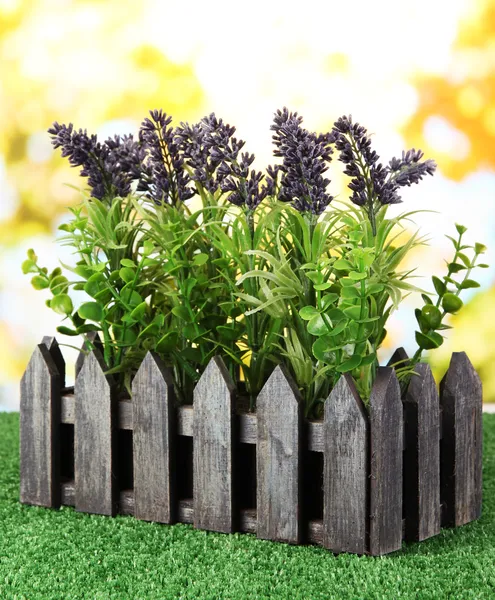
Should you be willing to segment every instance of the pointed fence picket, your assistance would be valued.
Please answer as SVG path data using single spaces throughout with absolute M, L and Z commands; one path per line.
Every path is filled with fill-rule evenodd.
M 64 386 L 65 363 L 55 338 L 45 338 L 35 350 L 21 382 L 20 448 L 21 452 L 21 502 L 50 507 L 70 504 L 80 511 L 109 515 L 120 513 L 151 521 L 193 523 L 197 528 L 223 532 L 246 531 L 265 539 L 295 543 L 314 542 L 336 552 L 380 555 L 400 549 L 403 539 L 420 541 L 437 534 L 441 525 L 459 526 L 481 516 L 481 383 L 465 353 L 455 353 L 438 392 L 428 365 L 418 364 L 406 394 L 402 399 L 395 371 L 389 367 L 379 368 L 367 409 L 349 375 L 343 375 L 326 401 L 323 421 L 304 421 L 299 394 L 288 372 L 277 366 L 259 395 L 256 413 L 243 412 L 236 401 L 235 387 L 220 357 L 213 358 L 196 386 L 192 405 L 176 406 L 172 377 L 157 355 L 149 352 L 134 378 L 132 400 L 116 398 L 113 377 L 106 375 L 98 336 L 91 336 L 92 350 L 80 355 L 74 393 Z M 64 465 L 69 461 L 65 428 L 74 426 L 73 481 L 61 472 L 61 452 Z M 255 448 L 253 468 L 247 466 L 244 444 Z M 248 506 L 239 494 L 251 486 L 254 506 Z M 303 483 L 309 472 L 318 479 L 307 489 Z M 192 438 L 192 453 L 188 455 L 182 439 Z M 408 360 L 401 348 L 392 360 Z M 309 458 L 316 453 L 324 458 L 320 463 Z M 321 503 L 313 497 L 321 487 Z M 134 477 L 122 476 L 124 466 Z

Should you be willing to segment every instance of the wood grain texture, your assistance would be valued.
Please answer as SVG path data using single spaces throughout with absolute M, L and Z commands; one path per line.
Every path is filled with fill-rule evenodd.
M 438 391 L 429 365 L 420 362 L 415 368 L 416 375 L 412 376 L 403 404 L 405 426 L 404 477 L 404 497 L 405 541 L 420 541 L 436 535 L 440 532 L 440 407 Z
M 74 436 L 75 470 L 75 502 L 76 510 L 83 512 L 110 515 L 115 515 L 118 496 L 118 486 L 116 462 L 117 458 L 116 447 L 117 437 L 116 433 L 118 404 L 115 397 L 113 379 L 104 374 L 106 367 L 100 352 L 96 349 L 87 356 L 75 382 L 75 413 Z
M 371 442 L 370 479 L 370 553 L 374 555 L 385 554 L 400 549 L 402 542 L 402 509 L 403 477 L 402 473 L 403 433 L 403 409 L 400 394 L 400 387 L 394 371 L 391 367 L 379 367 L 370 398 L 370 438 Z
M 302 471 L 301 466 L 302 444 L 302 426 L 303 422 L 302 403 L 297 387 L 284 367 L 277 366 L 261 391 L 257 399 L 257 532 L 258 538 L 295 543 L 300 543 L 302 534 L 301 522 L 302 518 L 301 493 Z
M 135 504 L 135 516 L 140 519 L 165 523 L 171 523 L 175 521 L 176 504 L 175 499 L 175 471 L 174 467 L 175 449 L 175 402 L 173 378 L 157 354 L 149 352 L 146 356 L 134 378 L 132 385 L 133 429 L 134 492 Z
M 60 487 L 59 427 L 60 411 L 60 376 L 54 360 L 45 344 L 43 343 L 36 347 L 21 380 L 20 393 L 20 501 L 24 503 L 49 507 L 59 507 L 61 502 Z
M 323 539 L 324 546 L 335 552 L 350 552 L 362 554 L 367 551 L 369 480 L 369 424 L 366 410 L 359 396 L 352 378 L 349 374 L 343 374 L 325 404 L 324 500 Z
M 448 370 L 441 383 L 440 392 L 443 426 L 441 448 L 441 496 L 443 508 L 442 525 L 459 526 L 479 518 L 481 514 L 482 496 L 482 387 L 480 379 L 465 352 L 454 352 Z
M 61 389 L 65 388 L 66 382 L 66 364 L 58 343 L 55 337 L 51 336 L 43 336 L 42 342 L 48 349 L 53 360 L 54 361 L 58 371 L 60 380 L 60 385 Z
M 193 404 L 194 408 L 193 479 L 194 513 L 194 526 L 198 528 L 227 533 L 234 531 L 237 525 L 237 519 L 234 494 L 234 443 L 236 439 L 234 409 L 235 386 L 223 362 L 220 357 L 214 357 L 208 365 L 195 388 Z
M 88 352 L 92 348 L 86 341 L 86 340 L 93 344 L 97 350 L 103 354 L 103 347 L 100 336 L 97 331 L 87 332 L 84 337 L 85 339 L 75 363 L 75 375 L 76 379 L 81 370 Z
M 398 347 L 394 352 L 387 364 L 387 366 L 393 367 L 395 364 L 395 368 L 401 368 L 407 365 L 408 361 L 409 361 L 409 357 L 407 353 L 403 347 Z

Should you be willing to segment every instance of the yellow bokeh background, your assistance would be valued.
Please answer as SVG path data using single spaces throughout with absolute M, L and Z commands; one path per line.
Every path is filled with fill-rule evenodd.
M 141 2 L 61 0 L 0 0 L 0 357 L 0 407 L 14 409 L 18 406 L 18 381 L 33 348 L 43 334 L 53 334 L 58 321 L 44 305 L 42 294 L 34 292 L 19 267 L 27 248 L 35 247 L 43 265 L 55 266 L 64 253 L 52 241 L 67 208 L 78 200 L 76 191 L 64 184 L 82 185 L 77 173 L 51 149 L 47 128 L 55 121 L 86 128 L 102 137 L 136 131 L 149 109 L 162 108 L 176 121 L 195 120 L 212 111 L 238 128 L 238 133 L 257 156 L 258 167 L 271 162 L 270 125 L 273 112 L 285 105 L 302 113 L 309 128 L 325 131 L 341 114 L 351 114 L 372 132 L 374 145 L 385 161 L 412 146 L 421 148 L 440 165 L 436 176 L 405 192 L 402 209 L 432 209 L 439 213 L 424 213 L 415 220 L 432 242 L 409 259 L 420 275 L 440 274 L 450 249 L 443 234 L 452 234 L 455 222 L 466 224 L 470 241 L 481 241 L 489 247 L 486 262 L 494 264 L 495 226 L 495 0 L 418 0 L 414 3 L 398 3 L 393 0 L 350 0 L 345 3 L 253 1 L 246 5 L 224 1 L 145 0 Z M 491 366 L 495 358 L 494 267 L 479 273 L 481 288 L 472 292 L 444 346 L 430 357 L 438 378 L 446 368 L 451 351 L 466 350 L 483 378 L 486 402 L 495 402 L 495 375 Z M 421 301 L 410 296 L 391 322 L 388 349 L 401 345 L 414 352 L 414 309 Z M 345 196 L 342 176 L 332 173 L 332 192 Z M 426 277 L 418 284 L 431 288 Z

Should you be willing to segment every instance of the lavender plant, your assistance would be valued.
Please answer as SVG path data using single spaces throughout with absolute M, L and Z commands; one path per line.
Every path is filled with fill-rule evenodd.
M 232 127 L 211 113 L 195 124 L 173 125 L 171 117 L 156 109 L 143 121 L 136 139 L 131 135 L 111 138 L 102 143 L 85 131 L 56 123 L 49 129 L 53 144 L 86 179 L 89 190 L 62 229 L 61 243 L 73 248 L 77 262 L 51 271 L 39 266 L 35 250 L 30 250 L 22 269 L 31 274 L 33 287 L 51 291 L 46 304 L 66 320 L 57 330 L 64 335 L 76 336 L 99 330 L 109 373 L 115 373 L 123 392 L 130 393 L 131 380 L 146 352 L 154 349 L 173 370 L 180 401 L 189 402 L 194 385 L 213 355 L 220 354 L 253 403 L 275 364 L 284 362 L 292 373 L 303 396 L 307 416 L 319 416 L 321 405 L 343 372 L 351 373 L 364 400 L 368 397 L 378 365 L 378 352 L 385 338 L 388 318 L 408 293 L 420 293 L 424 306 L 416 311 L 418 348 L 407 367 L 397 369 L 405 390 L 414 364 L 443 342 L 442 332 L 450 328 L 444 318 L 462 308 L 461 291 L 479 285 L 470 277 L 474 268 L 488 266 L 478 262 L 485 246 L 464 244 L 465 227 L 457 225 L 458 239 L 452 238 L 455 253 L 443 278 L 432 276 L 433 292 L 424 291 L 413 284 L 414 271 L 401 269 L 405 257 L 417 246 L 427 242 L 418 231 L 408 234 L 414 211 L 390 218 L 388 205 L 400 203 L 400 188 L 417 183 L 435 171 L 436 164 L 414 148 L 382 165 L 365 128 L 344 116 L 337 120 L 330 132 L 319 134 L 304 129 L 302 116 L 285 108 L 276 112 L 272 126 L 275 163 L 263 172 L 254 168 L 255 159 Z M 350 203 L 334 197 L 328 175 L 336 152 L 349 177 Z M 71 289 L 85 292 L 88 300 L 77 306 Z M 407 242 L 399 243 L 400 236 L 407 234 Z

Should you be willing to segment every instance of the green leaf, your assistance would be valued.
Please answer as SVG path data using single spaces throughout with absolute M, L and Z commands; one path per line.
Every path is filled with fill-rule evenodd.
M 84 334 L 95 331 L 101 331 L 101 328 L 96 326 L 93 324 L 83 324 L 77 328 L 77 334 L 80 335 L 80 334 Z
M 469 268 L 471 266 L 471 262 L 470 260 L 464 253 L 458 252 L 457 256 L 460 258 L 465 265 L 465 266 Z
M 326 364 L 331 364 L 335 363 L 336 357 L 334 352 L 329 349 L 332 347 L 333 341 L 327 336 L 322 336 L 313 343 L 312 348 L 312 352 L 316 359 Z
M 442 299 L 442 306 L 446 313 L 454 313 L 458 312 L 463 305 L 463 301 L 459 297 L 454 295 L 453 293 L 447 292 Z
M 28 259 L 23 262 L 21 267 L 22 269 L 23 274 L 34 273 L 38 271 L 35 261 Z
M 356 281 L 366 279 L 367 277 L 368 276 L 366 272 L 362 272 L 352 271 L 349 273 L 349 277 L 353 280 Z
M 64 335 L 71 336 L 77 336 L 78 334 L 78 332 L 74 330 L 64 326 L 59 326 L 56 328 L 57 332 L 58 332 Z
M 465 279 L 461 284 L 459 288 L 461 290 L 473 288 L 479 288 L 480 284 L 474 280 L 470 279 Z
M 92 269 L 85 265 L 79 265 L 75 267 L 74 272 L 82 278 L 86 280 L 89 279 L 94 272 Z
M 155 348 L 157 352 L 162 353 L 166 353 L 171 351 L 176 348 L 178 342 L 179 336 L 177 332 L 173 331 L 174 332 L 169 332 L 164 335 L 157 343 Z
M 466 269 L 467 268 L 463 265 L 456 263 L 449 263 L 448 267 L 450 272 L 454 274 Z
M 331 293 L 324 295 L 321 299 L 321 306 L 323 310 L 327 310 L 329 306 L 330 306 L 336 302 L 339 298 L 338 294 L 332 293 Z
M 464 234 L 467 230 L 468 229 L 464 226 L 459 224 L 455 224 L 455 227 L 457 231 L 460 235 Z
M 106 305 L 113 297 L 111 291 L 108 289 L 103 289 L 93 295 L 93 298 L 98 302 L 103 305 Z
M 130 317 L 135 320 L 140 321 L 142 319 L 146 312 L 147 307 L 147 303 L 143 301 L 143 302 L 136 306 L 130 314 Z
M 476 254 L 482 254 L 486 252 L 487 248 L 484 244 L 479 243 L 475 243 L 474 249 Z
M 426 350 L 431 349 L 435 349 L 439 347 L 443 342 L 443 337 L 439 334 L 435 332 L 432 332 L 427 335 L 420 332 L 415 332 L 415 337 L 419 347 Z
M 193 324 L 195 323 L 190 323 L 183 328 L 183 334 L 186 339 L 193 341 L 197 339 L 206 333 L 206 329 L 204 327 Z
M 415 309 L 415 314 L 416 318 L 421 330 L 423 333 L 427 333 L 430 329 L 429 325 L 423 317 L 422 311 L 418 308 Z
M 99 303 L 95 302 L 89 302 L 82 304 L 79 308 L 78 313 L 81 318 L 91 320 L 96 322 L 100 322 L 104 319 L 104 314 L 103 307 Z
M 134 281 L 135 275 L 135 270 L 129 267 L 124 267 L 119 270 L 119 275 L 122 280 L 126 283 L 129 283 Z
M 143 256 L 148 256 L 152 253 L 154 249 L 154 245 L 152 241 L 148 239 L 146 239 L 143 243 Z
M 349 318 L 353 320 L 356 320 L 360 318 L 361 312 L 361 307 L 359 306 L 351 306 L 344 309 L 343 310 L 344 314 Z
M 339 279 L 341 286 L 346 287 L 355 286 L 356 283 L 357 282 L 349 277 L 343 277 Z
M 338 260 L 334 262 L 332 266 L 336 269 L 339 270 L 345 270 L 349 271 L 353 269 L 353 265 L 348 261 L 344 259 L 338 259 Z
M 354 355 L 346 361 L 340 365 L 336 367 L 336 371 L 342 373 L 348 372 L 360 366 L 362 359 L 362 357 L 358 355 Z
M 424 321 L 428 327 L 428 329 L 436 330 L 441 323 L 442 316 L 441 312 L 437 307 L 430 304 L 426 304 L 422 309 L 421 314 Z
M 194 266 L 201 266 L 207 263 L 209 259 L 208 255 L 204 253 L 201 253 L 194 255 L 193 261 L 192 261 Z
M 305 306 L 299 310 L 299 314 L 302 319 L 307 321 L 311 320 L 315 316 L 319 315 L 319 311 L 313 306 Z
M 317 314 L 308 322 L 307 329 L 310 334 L 317 336 L 321 336 L 327 334 L 329 330 L 322 317 L 320 314 Z
M 135 268 L 136 268 L 136 265 L 134 261 L 130 259 L 126 258 L 122 258 L 124 259 L 121 259 L 120 263 L 122 267 Z
M 343 287 L 341 291 L 341 295 L 343 299 L 356 299 L 361 297 L 360 292 L 358 288 L 354 286 L 351 286 L 347 287 Z
M 477 267 L 484 268 L 489 268 L 489 265 L 484 263 L 479 263 L 481 264 L 476 265 Z
M 337 323 L 336 323 L 334 327 L 329 331 L 328 336 L 336 337 L 334 336 L 336 336 L 346 329 L 348 322 L 345 320 L 343 320 Z
M 333 283 L 331 282 L 324 282 L 326 283 L 319 284 L 315 284 L 314 287 L 315 290 L 320 291 L 325 290 L 331 287 L 332 287 Z
M 183 292 L 186 298 L 190 297 L 192 291 L 196 285 L 198 281 L 194 278 L 189 278 L 184 281 L 183 288 Z
M 139 293 L 132 289 L 132 284 L 128 284 L 121 290 L 120 295 L 122 302 L 132 307 L 134 307 L 141 303 L 143 299 Z
M 372 295 L 380 293 L 384 290 L 384 285 L 379 283 L 372 283 L 366 285 L 366 295 Z
M 442 296 L 445 294 L 446 290 L 446 286 L 444 282 L 439 278 L 433 275 L 432 280 L 436 292 L 438 296 Z
M 318 285 L 323 283 L 323 274 L 319 271 L 309 271 L 305 273 L 308 278 L 315 284 Z
M 434 304 L 434 303 L 430 297 L 425 294 L 421 294 L 421 297 L 426 305 L 430 305 Z
M 366 356 L 367 357 L 362 358 L 360 365 L 361 367 L 369 365 L 373 363 L 376 359 L 376 353 L 372 353 Z
M 73 310 L 73 306 L 71 298 L 66 294 L 59 294 L 61 295 L 54 296 L 51 300 L 50 306 L 57 314 L 67 315 L 71 314 Z
M 182 319 L 187 322 L 191 322 L 191 316 L 188 310 L 185 306 L 181 305 L 177 305 L 172 308 L 171 312 L 176 316 Z
M 49 283 L 46 277 L 44 277 L 40 275 L 37 275 L 31 278 L 31 285 L 32 285 L 34 289 L 39 290 L 44 289 L 49 287 Z
M 68 279 L 62 275 L 58 275 L 51 279 L 49 285 L 50 289 L 54 295 L 58 295 L 63 293 L 67 293 L 68 289 Z
M 228 341 L 236 341 L 240 336 L 240 332 L 235 328 L 229 326 L 225 326 L 216 326 L 216 330 L 222 338 Z
M 27 250 L 27 255 L 29 260 L 33 261 L 35 263 L 37 262 L 38 258 L 33 248 Z

